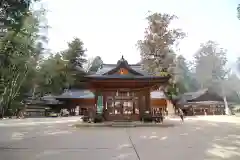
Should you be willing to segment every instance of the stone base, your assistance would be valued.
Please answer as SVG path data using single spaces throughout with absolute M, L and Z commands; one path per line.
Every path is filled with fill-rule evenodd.
M 131 127 L 173 127 L 176 125 L 172 122 L 167 122 L 162 124 L 158 123 L 145 123 L 138 121 L 134 121 L 136 122 L 111 122 L 95 123 L 80 123 L 73 125 L 78 128 L 85 127 L 122 127 L 126 128 Z

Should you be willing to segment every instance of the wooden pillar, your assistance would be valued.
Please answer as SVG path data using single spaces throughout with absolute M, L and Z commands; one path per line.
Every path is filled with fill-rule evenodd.
M 100 88 L 96 90 L 95 98 L 96 100 L 95 110 L 97 114 L 99 107 L 98 109 L 98 104 L 100 99 L 98 98 L 101 98 L 101 104 L 100 104 L 102 108 L 100 108 L 99 112 L 102 113 L 103 113 L 105 104 L 104 103 L 104 97 L 103 90 L 104 89 Z
M 107 98 L 106 100 L 106 95 L 107 93 L 102 91 L 103 101 L 103 113 L 105 111 L 107 106 L 106 107 Z
M 141 91 L 137 93 L 138 101 L 138 106 L 140 117 L 142 117 L 144 115 L 145 109 L 144 110 L 145 106 L 145 102 L 143 94 L 145 94 L 143 93 L 145 92 Z
M 96 88 L 95 92 L 94 96 L 95 94 L 94 107 L 93 108 L 95 112 L 97 112 L 97 108 L 98 94 L 99 90 L 97 89 Z
M 132 114 L 136 115 L 135 114 L 135 107 L 136 109 L 135 101 L 135 94 L 133 97 L 132 103 L 133 107 Z
M 151 103 L 150 95 L 150 91 L 148 88 L 145 92 L 145 98 L 146 96 L 145 100 L 146 98 L 145 111 L 150 111 L 150 101 Z

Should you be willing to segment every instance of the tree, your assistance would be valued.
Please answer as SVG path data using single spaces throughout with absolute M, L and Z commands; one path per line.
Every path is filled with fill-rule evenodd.
M 90 69 L 95 58 L 91 57 L 89 58 L 88 59 L 86 63 L 85 62 L 84 69 L 86 73 L 92 72 L 90 70 Z
M 82 41 L 78 38 L 74 38 L 69 44 L 68 42 L 68 49 L 66 50 L 62 53 L 63 57 L 63 59 L 67 60 L 69 63 L 69 67 L 75 68 L 73 67 L 78 66 L 82 68 L 83 68 L 83 64 L 87 61 L 85 58 L 86 57 L 85 53 L 86 51 L 83 46 L 84 45 Z
M 73 41 L 68 44 L 68 48 L 65 50 L 59 53 L 51 55 L 50 57 L 42 62 L 39 67 L 38 82 L 38 91 L 40 95 L 49 94 L 58 94 L 62 93 L 65 89 L 70 89 L 68 88 L 79 86 L 81 85 L 81 81 L 84 75 L 86 74 L 83 68 L 85 61 L 86 63 L 85 54 L 85 50 L 83 47 L 83 42 L 79 40 L 81 39 L 75 38 Z
M 229 73 L 226 80 L 224 82 L 225 93 L 228 100 L 235 102 L 240 102 L 240 85 L 239 87 L 240 80 L 237 75 L 233 73 Z
M 68 44 L 68 49 L 62 52 L 63 59 L 66 61 L 67 61 L 67 71 L 71 76 L 73 80 L 71 82 L 73 83 L 68 83 L 69 87 L 74 87 L 78 86 L 82 79 L 85 74 L 86 74 L 83 67 L 86 62 L 87 62 L 85 53 L 86 51 L 85 47 L 84 49 L 84 44 L 79 38 L 75 38 L 69 43 Z
M 239 20 L 240 18 L 240 4 L 238 4 L 237 11 L 237 16 Z
M 182 55 L 181 55 L 177 57 L 175 70 L 175 74 L 177 85 L 177 86 L 179 93 L 182 93 L 189 92 L 197 90 L 197 85 L 194 78 L 193 77 L 192 72 L 191 72 L 185 59 Z
M 140 50 L 141 57 L 144 69 L 148 71 L 149 73 L 154 74 L 156 75 L 161 73 L 162 72 L 167 72 L 172 77 L 170 83 L 171 84 L 168 91 L 171 97 L 172 94 L 176 94 L 176 89 L 175 85 L 172 85 L 172 82 L 174 82 L 175 58 L 174 48 L 179 42 L 179 40 L 185 37 L 185 33 L 180 29 L 171 28 L 169 27 L 172 21 L 177 18 L 176 16 L 167 14 L 156 13 L 152 14 L 146 18 L 150 27 L 146 28 L 144 41 L 142 40 L 138 41 L 138 47 Z
M 7 34 L 1 42 L 0 47 L 1 62 L 0 70 L 1 82 L 2 84 L 0 90 L 0 105 L 2 117 L 10 108 L 12 103 L 17 100 L 17 98 L 23 94 L 20 92 L 23 88 L 23 84 L 27 84 L 30 86 L 31 83 L 25 83 L 26 81 L 30 82 L 32 78 L 30 73 L 33 72 L 35 67 L 36 67 L 40 52 L 40 48 L 42 42 L 41 39 L 43 35 L 39 34 L 41 26 L 39 20 L 39 13 L 43 14 L 41 10 L 29 13 L 22 23 L 21 33 L 14 30 L 8 30 Z
M 31 4 L 39 0 L 1 0 L 0 5 L 0 14 L 2 15 L 4 24 L 8 29 L 14 31 L 15 34 L 19 33 L 23 27 L 25 18 L 31 16 L 31 12 L 32 13 L 30 9 Z
M 37 83 L 39 87 L 38 88 L 37 92 L 42 96 L 46 94 L 58 94 L 62 93 L 65 88 L 67 88 L 70 83 L 72 83 L 73 80 L 71 76 L 67 71 L 67 66 L 68 62 L 63 60 L 62 55 L 60 54 L 54 54 L 56 55 L 52 55 L 47 59 L 42 62 L 39 67 L 41 67 L 40 68 L 38 72 L 38 79 Z
M 147 18 L 149 25 L 145 32 L 145 36 L 144 40 L 142 40 L 138 41 L 138 46 L 140 50 L 142 61 L 144 65 L 145 69 L 146 69 L 150 72 L 155 74 L 165 70 L 166 71 L 174 62 L 175 55 L 174 55 L 173 51 L 173 47 L 177 44 L 179 39 L 181 39 L 186 35 L 179 29 L 170 29 L 169 26 L 172 21 L 177 17 L 173 15 L 155 13 L 151 15 L 147 17 Z
M 226 65 L 225 67 L 227 61 L 226 54 L 226 50 L 219 48 L 219 46 L 216 42 L 210 41 L 209 41 L 204 44 L 201 44 L 200 48 L 196 54 L 195 55 L 195 76 L 198 83 L 200 84 L 201 88 L 207 88 L 213 90 L 217 93 L 221 93 L 220 94 L 223 98 L 225 105 L 225 110 L 226 114 L 229 114 L 229 110 L 226 97 L 227 96 L 226 91 L 225 85 L 226 75 L 230 71 L 226 70 Z
M 228 71 L 226 69 L 227 58 L 226 57 L 226 50 L 219 48 L 219 46 L 216 42 L 210 41 L 209 41 L 204 44 L 201 44 L 200 48 L 199 49 L 195 55 L 195 77 L 201 88 L 208 88 L 210 87 L 219 90 L 219 88 L 217 88 L 226 77 Z
M 95 58 L 91 59 L 88 60 L 87 64 L 86 69 L 88 73 L 96 73 L 99 68 L 100 68 L 103 63 L 103 62 L 100 56 L 96 56 Z

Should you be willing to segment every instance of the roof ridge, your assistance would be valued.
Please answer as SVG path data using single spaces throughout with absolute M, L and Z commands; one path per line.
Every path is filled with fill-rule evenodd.
M 116 65 L 118 64 L 110 64 L 104 63 L 102 65 L 117 66 Z M 127 64 L 130 66 L 141 66 L 141 64 Z
M 183 93 L 186 95 L 192 94 L 196 93 L 205 92 L 209 90 L 208 88 L 203 88 L 205 89 L 196 90 L 198 91 L 189 92 Z
M 129 64 L 129 66 L 140 66 L 141 68 L 141 64 Z
M 110 65 L 114 66 L 118 64 L 108 64 L 104 63 L 101 65 Z

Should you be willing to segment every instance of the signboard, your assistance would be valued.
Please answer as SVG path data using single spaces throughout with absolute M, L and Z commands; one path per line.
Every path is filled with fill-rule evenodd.
M 102 113 L 103 111 L 103 96 L 102 95 L 98 95 L 97 100 L 97 113 Z

